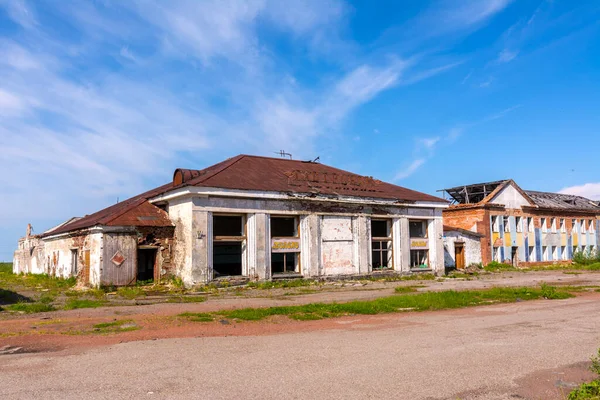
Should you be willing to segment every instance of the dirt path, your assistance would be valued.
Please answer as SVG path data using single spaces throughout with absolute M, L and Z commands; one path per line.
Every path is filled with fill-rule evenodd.
M 590 357 L 600 345 L 600 293 L 593 292 L 565 300 L 545 300 L 479 307 L 449 311 L 359 316 L 304 322 L 277 319 L 271 322 L 211 323 L 168 328 L 167 336 L 187 336 L 187 338 L 115 343 L 112 336 L 93 337 L 107 345 L 91 349 L 70 345 L 68 350 L 39 354 L 0 355 L 0 399 L 22 399 L 40 397 L 55 399 L 155 398 L 159 399 L 210 398 L 230 399 L 329 398 L 333 399 L 372 398 L 492 400 L 523 399 L 562 399 L 573 385 L 591 378 L 586 369 Z M 145 329 L 118 335 L 121 339 L 142 339 L 149 331 L 160 337 L 161 330 Z
M 100 346 L 122 342 L 181 337 L 212 336 L 238 336 L 281 333 L 299 330 L 327 329 L 338 326 L 336 322 L 327 321 L 305 322 L 294 322 L 285 317 L 274 318 L 266 322 L 239 322 L 224 320 L 208 323 L 190 322 L 176 315 L 185 312 L 206 312 L 247 307 L 268 307 L 286 305 L 298 305 L 319 302 L 342 302 L 360 299 L 367 300 L 393 294 L 396 286 L 423 285 L 417 289 L 423 291 L 482 289 L 498 286 L 536 286 L 543 282 L 551 284 L 600 286 L 600 273 L 589 273 L 576 275 L 553 272 L 497 274 L 488 275 L 476 280 L 447 279 L 443 281 L 419 281 L 380 283 L 352 286 L 309 294 L 282 297 L 281 291 L 258 291 L 262 295 L 273 294 L 269 297 L 238 297 L 231 295 L 212 298 L 203 303 L 171 304 L 164 303 L 139 306 L 126 306 L 51 312 L 0 319 L 0 346 L 22 347 L 19 351 L 37 352 Z M 124 321 L 137 330 L 107 334 L 100 334 L 94 331 L 94 324 Z

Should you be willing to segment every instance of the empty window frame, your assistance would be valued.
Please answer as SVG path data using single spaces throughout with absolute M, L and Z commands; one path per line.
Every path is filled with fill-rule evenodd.
M 586 221 L 582 219 L 580 225 L 580 229 L 581 233 L 585 233 L 587 232 L 586 225 Z
M 533 246 L 529 246 L 529 259 L 528 257 L 529 262 L 533 262 L 536 261 L 535 247 Z
M 283 242 L 286 239 L 291 239 L 298 240 L 299 236 L 299 221 L 297 217 L 291 216 L 271 216 L 270 221 L 271 239 L 281 239 Z M 273 275 L 280 274 L 289 274 L 300 273 L 300 251 L 288 251 L 284 252 L 271 252 L 271 271 Z
M 548 230 L 547 222 L 547 218 L 541 218 L 541 228 L 543 233 L 546 233 Z
M 504 230 L 505 233 L 509 233 L 510 231 L 510 218 L 507 216 L 503 216 L 503 220 Z
M 528 217 L 527 220 L 528 228 L 529 232 L 534 232 L 534 224 L 533 219 L 532 217 Z
M 595 232 L 594 221 L 595 220 L 590 220 L 589 223 L 589 231 L 590 233 L 594 233 Z
M 521 217 L 516 217 L 516 232 L 523 232 L 523 218 Z
M 417 250 L 411 250 L 410 253 L 410 267 L 413 268 L 428 268 L 428 250 L 424 249 L 421 249 Z
M 572 226 L 571 224 L 571 229 L 572 233 L 574 233 L 578 232 L 577 227 L 577 221 L 576 219 L 572 219 L 571 222 Z
M 492 231 L 493 232 L 499 232 L 499 216 L 494 215 L 494 216 L 491 217 Z
M 241 215 L 213 215 L 213 267 L 214 277 L 225 276 L 238 276 L 243 274 L 243 264 L 244 248 L 246 243 L 245 224 L 245 218 Z
M 565 233 L 566 231 L 565 220 L 566 219 L 562 218 L 560 220 L 560 231 L 561 233 Z
M 500 262 L 504 261 L 502 260 L 501 259 L 501 247 L 493 247 L 493 261 Z
M 384 269 L 393 267 L 392 260 L 392 221 L 388 219 L 371 219 L 371 226 L 372 248 L 372 269 Z
M 78 272 L 78 249 L 71 249 L 71 270 L 72 276 L 77 276 Z
M 542 261 L 548 261 L 549 257 L 548 250 L 547 246 L 542 246 Z
M 558 260 L 558 250 L 557 246 L 551 246 L 551 260 L 553 261 Z
M 560 251 L 560 259 L 562 260 L 566 260 L 568 259 L 567 255 L 566 246 L 561 246 Z
M 556 224 L 556 218 L 551 218 L 550 221 L 550 226 L 551 232 L 556 233 L 557 229 Z
M 409 222 L 409 233 L 411 238 L 427 238 L 427 221 L 411 220 Z

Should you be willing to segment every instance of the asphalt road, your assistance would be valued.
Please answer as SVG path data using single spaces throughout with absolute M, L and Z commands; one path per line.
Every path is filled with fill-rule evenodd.
M 343 329 L 291 333 L 269 336 L 195 338 L 133 342 L 87 350 L 73 354 L 67 352 L 5 355 L 0 357 L 0 399 L 118 399 L 122 398 L 165 399 L 366 399 L 509 399 L 522 398 L 543 399 L 560 398 L 560 392 L 568 393 L 570 381 L 584 379 L 585 364 L 600 346 L 600 295 L 595 295 L 565 300 L 544 300 L 431 313 L 414 313 L 344 318 L 323 322 L 344 325 Z

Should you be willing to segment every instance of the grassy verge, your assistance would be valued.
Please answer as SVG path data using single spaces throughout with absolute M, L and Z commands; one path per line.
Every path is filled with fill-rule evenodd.
M 420 311 L 450 309 L 495 303 L 504 303 L 545 298 L 550 299 L 565 299 L 574 295 L 547 285 L 543 285 L 539 288 L 496 288 L 487 290 L 430 292 L 413 294 L 403 294 L 367 301 L 356 301 L 345 303 L 318 303 L 296 306 L 288 306 L 264 308 L 249 308 L 197 314 L 191 313 L 180 314 L 179 316 L 193 321 L 200 321 L 204 322 L 221 317 L 249 321 L 261 320 L 272 316 L 283 315 L 296 320 L 313 320 L 347 315 L 364 314 L 370 315 L 382 313 L 393 313 L 407 311 Z M 396 289 L 400 293 L 406 291 L 405 287 L 400 287 Z
M 591 357 L 592 364 L 590 367 L 591 371 L 597 374 L 597 379 L 590 382 L 581 384 L 581 385 L 573 390 L 568 396 L 568 400 L 600 400 L 600 349 L 599 349 L 596 357 Z
M 93 326 L 94 333 L 102 333 L 106 334 L 107 333 L 124 332 L 137 330 L 140 328 L 131 320 L 120 320 L 116 321 L 104 323 L 100 323 Z

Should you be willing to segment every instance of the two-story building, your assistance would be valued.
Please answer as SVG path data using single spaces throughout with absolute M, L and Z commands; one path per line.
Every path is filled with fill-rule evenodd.
M 443 212 L 444 223 L 449 231 L 452 226 L 480 234 L 481 259 L 484 264 L 494 261 L 525 265 L 533 263 L 553 263 L 571 260 L 575 251 L 590 252 L 597 251 L 600 240 L 600 207 L 596 202 L 579 196 L 523 190 L 512 180 L 498 181 L 460 186 L 443 190 L 452 198 L 452 205 Z M 453 254 L 451 248 L 448 253 Z
M 443 199 L 331 167 L 317 162 L 239 155 L 202 170 L 176 169 L 172 182 L 87 216 L 70 221 L 35 237 L 28 235 L 20 241 L 14 259 L 14 272 L 43 272 L 62 277 L 76 276 L 85 285 L 127 285 L 140 280 L 159 279 L 167 275 L 180 277 L 188 286 L 223 278 L 262 280 L 298 276 L 310 278 L 369 274 L 379 270 L 406 273 L 428 271 L 443 275 L 444 264 L 442 211 L 449 203 Z

